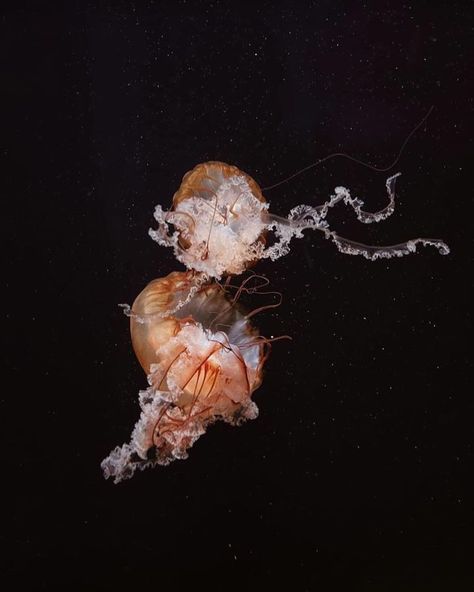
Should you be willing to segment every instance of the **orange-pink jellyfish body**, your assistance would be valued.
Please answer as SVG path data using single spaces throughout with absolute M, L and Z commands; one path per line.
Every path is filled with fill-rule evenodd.
M 294 238 L 302 238 L 304 230 L 317 230 L 334 243 L 338 250 L 346 254 L 361 255 L 371 260 L 404 256 L 415 252 L 418 244 L 436 247 L 442 255 L 450 252 L 447 246 L 441 239 L 416 238 L 390 246 L 367 245 L 344 238 L 331 230 L 326 218 L 332 208 L 341 202 L 353 209 L 359 221 L 368 224 L 384 220 L 392 214 L 395 208 L 395 184 L 400 172 L 385 180 L 388 202 L 381 211 L 369 212 L 363 209 L 364 203 L 360 198 L 352 197 L 348 189 L 339 186 L 325 203 L 317 206 L 299 205 L 292 209 L 286 218 L 271 212 L 259 186 L 249 175 L 232 165 L 214 161 L 198 165 L 184 176 L 182 183 L 174 196 L 171 210 L 166 211 L 158 204 L 153 215 L 158 223 L 158 228 L 150 231 L 150 236 L 160 244 L 173 248 L 176 258 L 188 268 L 204 274 L 209 278 L 219 279 L 226 276 L 240 274 L 260 259 L 267 258 L 275 260 L 288 253 L 290 241 Z M 265 238 L 268 232 L 274 232 L 275 241 L 270 246 L 266 246 Z
M 261 339 L 247 317 L 217 281 L 243 272 L 263 258 L 274 260 L 288 253 L 291 238 L 302 238 L 304 230 L 319 230 L 343 253 L 363 256 L 370 260 L 403 256 L 415 252 L 418 244 L 436 247 L 442 255 L 450 252 L 448 246 L 440 239 L 417 238 L 389 246 L 367 245 L 344 238 L 331 230 L 326 218 L 333 207 L 341 202 L 353 209 L 359 221 L 366 223 L 380 222 L 392 214 L 395 207 L 395 183 L 399 173 L 386 179 L 388 203 L 381 211 L 371 213 L 363 209 L 364 202 L 342 187 L 337 187 L 327 201 L 318 206 L 300 205 L 292 209 L 286 218 L 272 213 L 258 185 L 250 176 L 234 166 L 215 161 L 200 164 L 185 175 L 168 212 L 157 204 L 154 215 L 159 227 L 150 231 L 150 236 L 161 245 L 173 247 L 175 256 L 189 271 L 172 273 L 166 277 L 152 281 L 136 299 L 130 312 L 133 348 L 149 380 L 149 389 L 140 392 L 141 416 L 134 429 L 130 443 L 116 448 L 102 463 L 104 474 L 118 482 L 133 475 L 135 470 L 185 457 L 188 450 L 210 424 L 220 419 L 233 424 L 256 417 L 258 411 L 250 395 L 261 384 L 266 345 L 272 340 Z M 274 238 L 267 246 L 266 237 L 272 231 Z
M 250 176 L 234 166 L 215 161 L 200 164 L 184 175 L 181 185 L 173 197 L 172 207 L 170 211 L 165 211 L 158 205 L 155 210 L 155 217 L 159 224 L 159 229 L 150 231 L 151 237 L 160 244 L 173 247 L 176 256 L 186 267 L 203 273 L 212 278 L 220 278 L 224 276 L 240 274 L 261 258 L 265 247 L 268 205 L 257 183 Z M 178 231 L 170 233 L 170 223 Z
M 174 272 L 164 278 L 152 281 L 137 297 L 130 312 L 132 343 L 138 359 L 148 377 L 150 387 L 140 394 L 141 416 L 132 435 L 131 443 L 115 449 L 102 465 L 106 476 L 113 476 L 116 482 L 132 475 L 135 469 L 158 464 L 166 464 L 177 458 L 185 458 L 189 449 L 210 423 L 220 420 L 233 424 L 256 417 L 259 411 L 251 398 L 253 391 L 260 385 L 265 354 L 265 344 L 237 304 L 228 297 L 221 286 L 216 283 L 197 288 L 193 272 Z

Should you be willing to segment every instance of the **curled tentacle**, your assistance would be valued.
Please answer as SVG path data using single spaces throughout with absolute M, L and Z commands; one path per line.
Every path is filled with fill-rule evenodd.
M 372 213 L 363 210 L 364 203 L 361 199 L 351 196 L 349 190 L 344 187 L 336 187 L 334 194 L 323 204 L 319 206 L 300 205 L 292 209 L 287 219 L 269 214 L 269 226 L 279 239 L 276 243 L 265 250 L 264 256 L 275 260 L 289 251 L 289 244 L 292 238 L 302 238 L 304 230 L 318 230 L 323 232 L 327 238 L 333 241 L 340 252 L 352 255 L 361 255 L 370 260 L 375 260 L 381 258 L 399 257 L 410 254 L 415 253 L 419 244 L 423 246 L 434 246 L 443 255 L 449 254 L 449 247 L 442 239 L 416 238 L 394 245 L 385 246 L 369 245 L 361 243 L 339 236 L 336 232 L 331 230 L 326 218 L 331 208 L 341 201 L 353 208 L 359 221 L 366 223 L 379 222 L 389 217 L 395 209 L 395 184 L 400 172 L 386 179 L 386 185 L 389 202 L 383 209 Z

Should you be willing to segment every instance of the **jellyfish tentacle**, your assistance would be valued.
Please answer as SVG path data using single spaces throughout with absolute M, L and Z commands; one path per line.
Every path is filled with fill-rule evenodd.
M 320 219 L 325 219 L 330 208 L 334 207 L 337 203 L 343 200 L 344 204 L 353 208 L 359 221 L 366 224 L 379 222 L 388 218 L 395 211 L 395 187 L 396 179 L 401 175 L 400 171 L 386 180 L 386 186 L 389 202 L 385 207 L 375 212 L 369 212 L 362 209 L 364 205 L 364 201 L 359 198 L 351 196 L 349 190 L 344 187 L 335 187 L 335 193 L 327 202 L 315 208 L 318 213 Z
M 190 408 L 188 416 L 191 416 L 194 408 L 200 396 L 205 383 L 208 378 L 208 372 L 211 373 L 213 369 L 209 369 L 208 365 L 208 361 L 214 354 L 219 348 L 213 351 L 213 353 L 208 356 L 206 360 L 201 364 L 197 370 L 198 374 L 194 388 L 193 399 Z M 202 370 L 202 380 L 201 385 L 198 389 L 201 372 Z M 211 390 L 205 398 L 209 398 L 208 397 L 216 381 L 214 379 Z
M 152 445 L 157 445 L 156 440 L 159 435 L 158 429 L 164 415 L 168 415 L 168 408 L 172 405 L 169 402 L 164 404 L 162 409 L 157 420 L 156 421 L 154 427 L 153 427 L 151 432 L 152 436 Z
M 217 213 L 222 219 L 224 224 L 228 223 L 225 221 L 227 220 L 226 215 L 219 211 L 215 212 L 214 209 L 214 205 L 204 200 L 202 203 L 202 205 L 213 211 L 215 215 Z M 217 198 L 217 197 L 215 193 L 213 191 L 213 195 L 216 200 Z
M 268 344 L 285 339 L 293 340 L 293 338 L 289 335 L 282 335 L 274 337 L 268 338 L 262 335 L 261 335 L 247 342 L 242 343 L 239 347 L 242 349 L 246 347 L 252 347 L 260 343 Z
M 206 399 L 210 396 L 214 389 L 217 381 L 217 379 L 220 373 L 220 369 L 221 368 L 217 367 L 213 369 L 213 376 L 212 383 L 209 388 L 207 394 L 204 398 Z
M 447 244 L 440 239 L 421 238 L 411 239 L 407 241 L 393 245 L 380 246 L 376 245 L 369 245 L 350 240 L 340 236 L 336 232 L 325 230 L 326 238 L 332 240 L 340 252 L 351 255 L 361 255 L 370 260 L 375 260 L 381 258 L 387 258 L 400 257 L 411 254 L 416 252 L 417 245 L 430 246 L 436 247 L 441 254 L 446 255 L 450 252 Z
M 248 319 L 257 314 L 266 310 L 277 308 L 281 305 L 283 298 L 282 293 L 277 291 L 266 291 L 259 294 L 266 295 L 274 295 L 278 296 L 278 300 L 276 303 L 265 305 L 260 306 L 253 310 L 248 313 L 245 318 Z
M 228 206 L 228 212 L 232 214 L 237 216 L 238 215 L 235 211 L 234 213 L 234 208 L 239 200 L 241 199 L 244 194 L 241 190 L 238 195 L 230 206 Z
M 347 205 L 353 208 L 359 221 L 365 223 L 378 222 L 385 219 L 393 213 L 395 206 L 395 184 L 400 172 L 386 179 L 386 186 L 389 202 L 383 209 L 372 213 L 362 209 L 364 202 L 358 198 L 353 198 L 345 187 L 336 187 L 335 191 L 328 201 L 319 206 L 299 205 L 292 209 L 286 220 L 269 213 L 267 217 L 269 229 L 273 229 L 279 241 L 265 250 L 263 256 L 275 260 L 289 251 L 289 244 L 292 238 L 302 238 L 304 229 L 319 230 L 335 243 L 339 251 L 345 254 L 361 255 L 370 260 L 404 256 L 415 252 L 418 244 L 425 246 L 434 246 L 443 255 L 447 255 L 450 251 L 446 243 L 440 239 L 422 238 L 415 238 L 395 245 L 383 246 L 369 245 L 350 240 L 340 236 L 335 232 L 331 230 L 326 218 L 330 209 L 342 200 Z
M 209 257 L 209 247 L 211 236 L 211 235 L 214 225 L 215 218 L 218 206 L 218 196 L 216 193 L 213 211 L 209 226 L 209 230 L 207 238 L 205 250 L 203 254 L 201 256 L 201 260 L 204 261 Z
M 205 273 L 193 271 L 187 277 L 187 281 L 181 286 L 175 287 L 174 292 L 175 297 L 173 306 L 162 310 L 155 310 L 151 313 L 134 311 L 130 305 L 126 303 L 121 303 L 117 305 L 123 309 L 124 315 L 143 325 L 152 324 L 156 322 L 160 319 L 164 319 L 169 317 L 178 312 L 190 302 L 208 280 L 208 276 Z M 182 295 L 181 299 L 178 295 Z
M 216 314 L 209 327 L 211 329 L 215 326 L 223 325 L 221 323 L 217 323 L 216 321 L 227 314 L 231 309 L 235 307 L 242 293 L 251 294 L 257 293 L 258 294 L 272 294 L 275 292 L 258 292 L 261 288 L 266 286 L 271 282 L 264 276 L 251 272 L 251 275 L 243 280 L 240 285 L 230 284 L 230 277 L 228 277 L 223 287 L 219 282 L 215 282 L 226 294 L 226 289 L 234 289 L 237 291 L 229 302 L 228 306 Z M 250 281 L 256 279 L 261 281 L 254 286 L 247 287 L 247 285 Z
M 412 129 L 406 137 L 401 146 L 395 158 L 390 164 L 383 166 L 374 165 L 361 160 L 346 153 L 333 153 L 319 159 L 314 162 L 277 182 L 271 185 L 262 188 L 262 191 L 268 191 L 285 183 L 307 171 L 316 167 L 331 159 L 341 157 L 367 168 L 374 171 L 381 172 L 386 172 L 393 168 L 398 162 L 406 146 L 411 138 L 416 132 L 427 120 L 434 108 L 433 104 L 423 117 Z
M 246 384 L 246 392 L 249 393 L 251 392 L 251 386 L 248 371 L 247 365 L 240 351 L 240 342 L 238 346 L 235 346 L 230 342 L 229 335 L 222 331 L 218 333 L 220 333 L 223 337 L 227 344 L 224 344 L 216 339 L 212 339 L 210 340 L 220 344 L 222 349 L 223 348 L 233 354 L 238 361 L 243 372 L 245 378 Z
M 166 377 L 174 363 L 175 363 L 186 350 L 186 348 L 183 348 L 172 360 L 164 371 L 160 381 L 157 386 L 157 390 L 161 390 L 164 381 L 165 381 Z M 153 372 L 150 376 L 152 381 L 154 376 Z

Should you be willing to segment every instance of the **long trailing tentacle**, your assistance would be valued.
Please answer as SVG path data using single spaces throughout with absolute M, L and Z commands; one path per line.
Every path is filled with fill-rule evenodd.
M 427 120 L 435 106 L 431 106 L 423 117 L 410 132 L 406 137 L 401 146 L 395 158 L 390 164 L 383 166 L 378 166 L 365 162 L 346 153 L 334 153 L 320 159 L 273 184 L 262 188 L 263 191 L 268 191 L 281 185 L 291 180 L 305 172 L 318 166 L 334 158 L 343 158 L 374 171 L 381 172 L 386 172 L 393 168 L 398 162 L 408 142 L 415 133 Z
M 439 253 L 445 255 L 449 253 L 449 247 L 441 239 L 421 238 L 412 239 L 395 245 L 383 246 L 369 245 L 353 241 L 340 236 L 336 232 L 325 229 L 326 238 L 333 241 L 340 252 L 351 255 L 361 255 L 370 260 L 374 260 L 382 258 L 402 257 L 416 252 L 418 243 L 424 246 L 432 246 L 438 249 Z
M 366 223 L 379 222 L 389 217 L 395 209 L 395 184 L 400 172 L 386 179 L 386 186 L 389 202 L 384 208 L 375 212 L 368 212 L 363 209 L 364 203 L 361 199 L 351 196 L 349 190 L 344 187 L 336 187 L 334 194 L 323 204 L 319 206 L 300 205 L 292 209 L 287 219 L 268 214 L 269 222 L 268 227 L 274 229 L 279 241 L 264 251 L 264 256 L 275 259 L 287 253 L 289 249 L 289 242 L 294 237 L 301 238 L 303 230 L 309 229 L 322 231 L 328 239 L 332 240 L 341 253 L 355 255 L 361 255 L 371 260 L 382 258 L 400 257 L 416 252 L 417 245 L 428 246 L 434 246 L 443 256 L 450 252 L 447 244 L 440 239 L 424 238 L 415 238 L 398 244 L 386 246 L 367 245 L 339 236 L 336 232 L 331 230 L 326 218 L 330 209 L 341 201 L 353 208 L 359 221 Z
M 351 197 L 349 190 L 344 187 L 336 187 L 334 195 L 325 203 L 315 208 L 318 212 L 321 219 L 325 218 L 329 209 L 342 200 L 344 201 L 344 204 L 353 208 L 359 221 L 366 224 L 379 222 L 388 218 L 394 212 L 395 206 L 395 188 L 396 180 L 401 174 L 400 172 L 386 179 L 386 186 L 389 202 L 384 208 L 375 212 L 368 212 L 362 209 L 364 205 L 363 201 L 356 197 Z

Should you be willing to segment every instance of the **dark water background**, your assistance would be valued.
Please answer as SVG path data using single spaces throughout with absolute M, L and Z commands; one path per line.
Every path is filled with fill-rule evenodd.
M 4 264 L 2 430 L 4 513 L 2 530 L 5 590 L 113 590 L 171 589 L 267 590 L 284 582 L 287 590 L 461 591 L 473 588 L 472 326 L 472 5 L 467 2 L 199 2 L 71 2 L 56 6 L 33 3 L 2 8 L 2 234 L 7 244 Z M 409 143 L 393 172 L 399 171 L 397 212 L 381 225 L 361 225 L 350 210 L 338 207 L 330 217 L 336 231 L 358 241 L 390 244 L 419 236 L 445 238 L 453 253 L 444 258 L 431 248 L 402 259 L 373 262 L 342 255 L 319 235 L 307 233 L 283 260 L 256 266 L 285 297 L 280 309 L 259 315 L 258 324 L 263 335 L 290 334 L 294 340 L 275 343 L 261 387 L 255 394 L 261 417 L 237 429 L 218 423 L 195 445 L 187 461 L 140 474 L 118 486 L 103 480 L 98 464 L 113 446 L 127 440 L 138 413 L 136 395 L 146 381 L 131 349 L 127 321 L 116 303 L 131 302 L 148 281 L 183 267 L 147 237 L 155 203 L 167 206 L 185 171 L 212 158 L 237 165 L 265 187 L 330 153 L 341 150 L 381 167 L 392 161 L 405 137 L 433 104 L 435 110 Z M 331 161 L 266 194 L 273 211 L 283 215 L 299 203 L 319 204 L 339 185 L 347 186 L 373 210 L 385 205 L 385 175 L 341 160 Z

